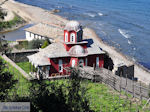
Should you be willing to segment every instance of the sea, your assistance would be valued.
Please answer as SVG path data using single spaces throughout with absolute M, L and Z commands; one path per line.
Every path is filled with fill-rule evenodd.
M 94 29 L 101 39 L 110 45 L 115 47 L 121 52 L 126 55 L 130 57 L 135 61 L 141 64 L 147 68 L 150 69 L 150 0 L 16 0 L 16 1 L 31 5 L 40 7 L 49 10 L 55 9 L 59 9 L 60 11 L 61 12 L 55 14 L 62 16 L 67 19 L 72 20 L 78 20 L 83 26 L 84 27 L 88 27 Z

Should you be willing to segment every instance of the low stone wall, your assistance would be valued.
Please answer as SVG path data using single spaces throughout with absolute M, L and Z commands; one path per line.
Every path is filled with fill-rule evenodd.
M 31 80 L 31 77 L 22 69 L 17 65 L 16 64 L 15 62 L 14 62 L 5 55 L 2 55 L 3 59 L 7 61 L 8 62 L 20 72 L 27 80 Z
M 15 63 L 24 62 L 28 61 L 27 55 L 28 56 L 36 53 L 40 50 L 36 49 L 32 49 L 30 50 L 24 50 L 14 51 L 16 52 L 12 51 L 11 53 L 6 54 L 8 58 L 9 57 L 12 61 L 14 61 Z

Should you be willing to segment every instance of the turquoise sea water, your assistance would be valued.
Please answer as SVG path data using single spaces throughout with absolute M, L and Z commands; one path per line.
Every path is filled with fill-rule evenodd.
M 138 62 L 142 64 L 146 67 L 150 69 L 150 0 L 15 0 L 17 1 L 36 6 L 46 9 L 50 10 L 53 9 L 59 9 L 62 11 L 61 12 L 57 14 L 62 16 L 70 20 L 76 20 L 80 21 L 83 25 L 83 26 L 87 26 L 94 29 L 96 32 L 101 38 L 103 40 L 111 45 L 116 47 L 117 48 L 122 52 L 127 55 L 131 57 Z

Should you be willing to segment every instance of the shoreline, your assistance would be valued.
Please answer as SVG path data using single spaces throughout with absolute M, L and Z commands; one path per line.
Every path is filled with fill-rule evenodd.
M 23 27 L 29 23 L 26 22 L 22 24 L 17 24 L 13 26 L 11 27 L 13 28 L 7 28 L 1 31 L 0 30 L 0 34 L 11 32 L 17 30 L 22 27 Z
M 16 23 L 10 27 L 2 29 L 1 31 L 0 29 L 0 34 L 6 33 L 9 32 L 14 31 L 28 24 L 23 18 L 19 18 L 24 22 L 18 23 Z M 5 20 L 1 22 L 8 22 L 12 21 L 15 17 L 19 17 L 16 12 L 15 14 L 11 9 L 4 5 L 1 6 L 3 10 L 7 10 L 7 14 L 8 13 L 5 19 L 3 19 Z M 1 2 L 3 2 L 2 0 Z M 6 0 L 6 2 L 7 2 L 7 1 Z M 5 3 L 4 2 L 4 4 L 5 4 Z M 10 14 L 10 15 L 9 16 L 9 14 Z
M 39 7 L 37 7 L 29 5 L 23 3 L 17 2 L 13 0 L 9 0 L 4 4 L 5 6 L 6 7 L 15 12 L 26 21 L 27 21 L 27 23 L 31 22 L 36 23 L 43 22 L 43 23 L 59 25 L 60 27 L 65 25 L 65 24 L 69 21 L 64 18 L 58 15 L 53 14 L 51 11 L 46 10 Z M 105 42 L 101 40 L 101 38 L 97 35 L 95 31 L 89 28 L 85 28 L 84 31 L 85 33 L 84 34 L 85 38 L 92 38 L 102 49 L 108 53 L 110 57 L 113 61 L 115 67 L 114 70 L 115 72 L 117 65 L 123 63 L 128 66 L 129 65 L 134 64 L 135 66 L 135 77 L 138 77 L 139 81 L 141 81 L 144 83 L 149 84 L 150 82 L 150 70 L 149 70 L 143 66 L 136 62 L 135 62 L 127 56 L 126 56 L 115 48 L 115 47 L 109 45 Z

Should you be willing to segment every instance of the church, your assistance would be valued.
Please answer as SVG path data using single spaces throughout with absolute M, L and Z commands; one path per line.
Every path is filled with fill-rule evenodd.
M 98 45 L 90 39 L 83 39 L 83 31 L 82 27 L 80 23 L 76 21 L 69 21 L 64 28 L 64 37 L 62 37 L 62 41 L 55 42 L 51 44 L 45 48 L 40 50 L 39 52 L 32 55 L 28 56 L 27 57 L 33 66 L 34 65 L 37 69 L 37 73 L 40 74 L 42 73 L 44 78 L 47 78 L 52 76 L 61 75 L 68 75 L 66 69 L 64 68 L 69 67 L 74 67 L 78 66 L 82 67 L 87 66 L 100 68 L 104 66 L 104 58 L 105 52 L 101 49 L 99 45 Z

